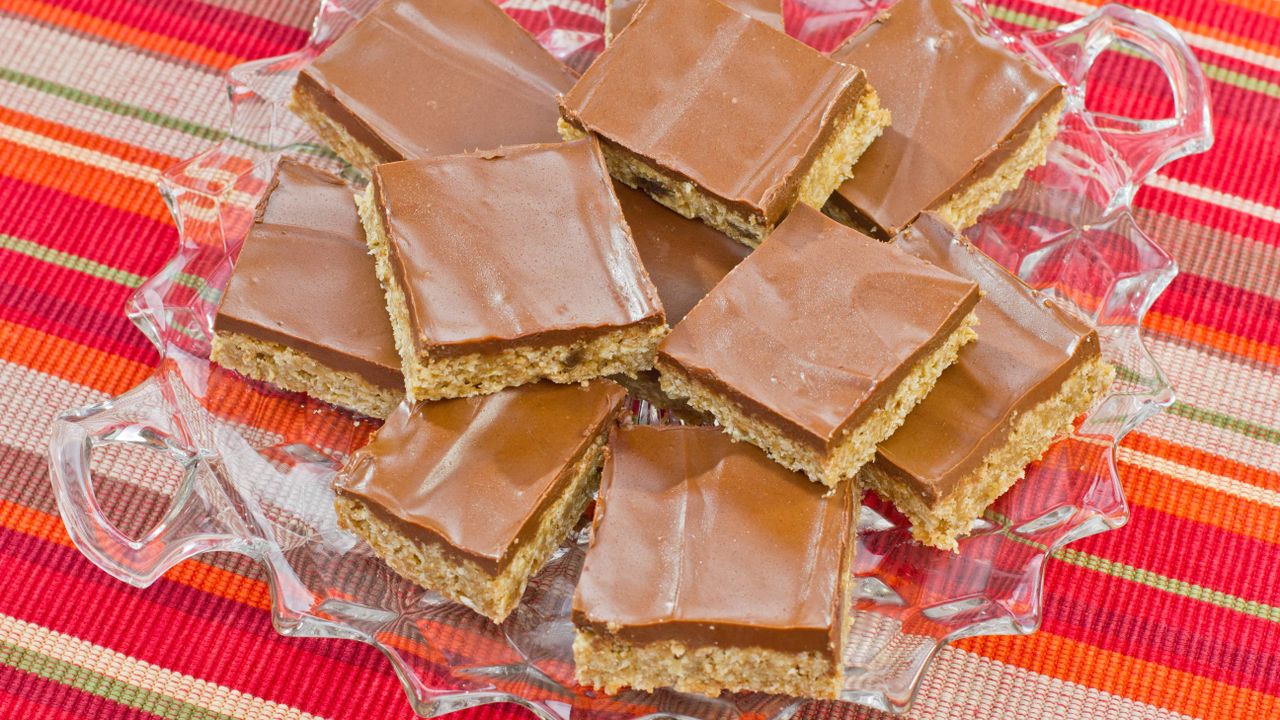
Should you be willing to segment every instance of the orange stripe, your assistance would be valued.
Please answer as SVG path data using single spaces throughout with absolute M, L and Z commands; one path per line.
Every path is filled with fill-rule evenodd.
M 1280 347 L 1218 330 L 1177 317 L 1151 311 L 1145 316 L 1144 327 L 1194 343 L 1204 345 L 1239 356 L 1280 367 Z
M 958 647 L 991 659 L 1015 665 L 1040 674 L 1083 685 L 1148 704 L 1208 720 L 1239 720 L 1243 718 L 1280 717 L 1280 698 L 1217 681 L 1167 666 L 1099 648 L 1040 630 L 1031 636 L 989 636 L 959 641 Z
M 0 360 L 11 362 L 110 395 L 118 395 L 142 382 L 153 370 L 148 365 L 134 361 L 23 325 L 0 319 Z
M 1138 432 L 1131 432 L 1121 441 L 1121 445 L 1141 452 L 1166 458 L 1181 465 L 1241 481 L 1262 488 L 1280 491 L 1280 473 L 1270 471 L 1217 455 L 1200 449 L 1171 442 Z
M 19 129 L 39 134 L 52 139 L 116 157 L 132 163 L 153 167 L 159 170 L 167 169 L 179 162 L 176 158 L 151 151 L 147 149 L 50 121 L 5 107 L 0 105 L 0 123 Z
M 222 598 L 235 601 L 259 609 L 269 611 L 271 607 L 269 590 L 266 582 L 253 579 L 195 560 L 181 562 L 166 573 L 164 578 Z M 42 540 L 67 547 L 74 547 L 59 516 L 0 499 L 0 523 L 6 527 Z
M 1212 26 L 1184 19 L 1165 12 L 1152 11 L 1180 30 L 1191 32 L 1272 56 L 1280 56 L 1280 46 L 1270 44 L 1237 35 Z M 1103 5 L 1110 0 L 1082 0 L 1087 4 L 1096 7 Z M 1268 12 L 1269 17 L 1280 17 L 1280 15 Z
M 221 52 L 196 44 L 63 8 L 49 6 L 33 0 L 6 0 L 6 10 L 39 22 L 69 29 L 110 41 L 132 46 L 192 63 L 218 69 L 226 69 L 249 58 Z
M 1270 544 L 1280 545 L 1280 538 L 1274 530 L 1280 526 L 1280 508 L 1253 502 L 1179 480 L 1171 476 L 1121 461 L 1117 464 L 1123 474 L 1125 495 L 1129 502 L 1172 516 L 1211 526 L 1220 530 Z
M 33 149 L 17 143 L 0 141 L 0 173 L 20 181 L 34 184 L 112 208 L 137 214 L 157 222 L 172 224 L 171 217 L 153 183 L 128 177 L 67 158 Z

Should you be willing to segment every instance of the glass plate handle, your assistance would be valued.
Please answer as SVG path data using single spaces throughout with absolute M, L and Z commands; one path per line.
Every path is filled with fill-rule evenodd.
M 1110 209 L 1128 205 L 1134 192 L 1151 173 L 1175 159 L 1207 150 L 1213 143 L 1209 92 L 1205 77 L 1194 55 L 1176 30 L 1165 21 L 1153 15 L 1119 4 L 1103 5 L 1088 16 L 1047 31 L 1027 33 L 1021 39 L 1026 50 L 1059 78 L 1080 115 L 1109 146 L 1116 161 L 1122 166 L 1126 182 L 1110 200 Z M 1165 75 L 1172 93 L 1173 116 L 1160 119 L 1140 119 L 1089 110 L 1085 108 L 1086 80 L 1091 68 L 1105 50 L 1122 48 L 1147 56 Z
M 74 544 L 96 564 L 114 577 L 139 587 L 149 586 L 173 565 L 206 551 L 238 549 L 241 541 L 213 519 L 200 480 L 207 468 L 180 413 L 174 412 L 176 399 L 169 382 L 171 375 L 158 373 L 140 385 L 118 397 L 90 406 L 64 412 L 56 418 L 50 442 L 51 477 L 62 519 Z M 127 445 L 155 452 L 181 468 L 182 478 L 167 514 L 141 538 L 131 538 L 114 525 L 105 514 L 95 494 L 92 471 L 92 456 L 111 446 Z

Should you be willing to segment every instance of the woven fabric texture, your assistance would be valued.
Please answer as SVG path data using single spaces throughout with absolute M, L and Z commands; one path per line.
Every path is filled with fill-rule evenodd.
M 51 419 L 57 411 L 106 399 L 139 384 L 159 358 L 122 313 L 123 302 L 176 248 L 176 230 L 155 186 L 160 171 L 218 141 L 228 120 L 221 73 L 241 61 L 288 52 L 303 44 L 316 3 L 305 0 L 0 0 L 0 575 L 0 718 L 410 718 L 399 684 L 377 651 L 356 643 L 280 637 L 271 628 L 264 577 L 244 560 L 214 555 L 182 563 L 148 590 L 131 589 L 97 570 L 72 547 L 55 511 L 45 453 Z M 1130 0 L 1181 29 L 1211 81 L 1217 141 L 1211 152 L 1178 161 L 1161 171 L 1137 196 L 1137 220 L 1178 260 L 1182 271 L 1148 316 L 1148 342 L 1180 394 L 1177 404 L 1127 437 L 1118 458 L 1133 516 L 1127 527 L 1073 544 L 1048 563 L 1043 628 L 1031 637 L 978 638 L 947 649 L 923 684 L 912 718 L 1280 718 L 1280 6 L 1270 0 Z M 1169 90 L 1153 66 L 1119 54 L 1097 67 L 1089 81 L 1098 109 L 1159 118 L 1170 111 Z M 164 501 L 127 481 L 158 470 L 135 456 L 107 455 L 97 467 L 108 513 L 124 526 L 144 529 L 164 511 Z M 1099 0 L 993 0 L 992 13 L 1012 29 L 1047 27 L 1089 12 Z M 522 709 L 499 704 L 465 712 L 458 720 L 530 717 Z M 510 12 L 529 24 L 546 19 L 539 0 L 527 0 Z M 596 3 L 567 2 L 562 11 L 599 19 Z M 842 718 L 879 717 L 870 710 L 841 710 Z

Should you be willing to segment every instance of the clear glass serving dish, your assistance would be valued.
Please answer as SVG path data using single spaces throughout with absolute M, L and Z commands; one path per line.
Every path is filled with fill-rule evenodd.
M 842 710 L 790 698 L 745 694 L 712 699 L 666 691 L 603 696 L 574 684 L 568 608 L 585 543 L 585 531 L 570 539 L 531 584 L 520 608 L 501 626 L 401 580 L 336 524 L 329 481 L 348 453 L 363 444 L 377 425 L 319 402 L 244 379 L 207 362 L 212 317 L 254 210 L 282 153 L 340 170 L 338 162 L 283 105 L 297 72 L 373 4 L 370 0 L 325 0 L 306 48 L 293 54 L 239 65 L 227 74 L 234 119 L 226 141 L 166 172 L 160 188 L 182 233 L 179 252 L 128 302 L 127 313 L 164 356 L 147 381 L 115 399 L 60 414 L 50 442 L 51 474 L 63 520 L 76 545 L 95 564 L 122 581 L 144 588 L 181 560 L 214 550 L 241 553 L 264 565 L 270 580 L 275 628 L 287 635 L 344 638 L 374 644 L 395 667 L 414 710 L 427 717 L 485 703 L 514 701 L 547 720 L 576 716 L 787 717 L 800 710 Z M 980 5 L 969 5 L 992 34 L 1059 77 L 1068 88 L 1069 112 L 1047 162 L 967 234 L 993 258 L 1092 320 L 1100 330 L 1104 354 L 1119 368 L 1119 379 L 1102 402 L 986 514 L 955 555 L 912 543 L 904 519 L 873 495 L 866 496 L 859 523 L 854 612 L 843 701 L 902 712 L 938 649 L 958 637 L 1031 632 L 1039 625 L 1045 558 L 1069 541 L 1122 526 L 1128 514 L 1113 458 L 1117 439 L 1172 402 L 1171 388 L 1141 342 L 1142 316 L 1176 273 L 1175 264 L 1135 223 L 1128 210 L 1134 192 L 1149 174 L 1170 160 L 1207 149 L 1212 141 L 1205 81 L 1188 48 L 1169 25 L 1149 15 L 1114 4 L 1053 30 L 1012 37 L 996 28 Z M 1165 120 L 1138 120 L 1087 111 L 1085 79 L 1094 60 L 1108 48 L 1137 53 L 1158 64 L 1169 80 L 1175 112 Z M 155 526 L 133 538 L 111 523 L 94 491 L 93 461 L 120 451 L 154 453 L 151 474 L 124 479 L 172 498 Z M 539 0 L 511 0 L 512 9 L 556 55 L 581 68 L 601 46 L 599 23 Z M 791 32 L 826 50 L 880 8 L 878 3 L 853 0 L 799 0 L 787 9 Z M 639 421 L 662 422 L 650 408 L 636 405 Z

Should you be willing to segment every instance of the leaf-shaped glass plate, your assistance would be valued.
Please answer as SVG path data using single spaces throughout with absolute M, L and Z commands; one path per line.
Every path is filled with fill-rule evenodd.
M 181 232 L 180 250 L 132 296 L 126 312 L 163 353 L 162 363 L 146 382 L 115 399 L 60 414 L 51 437 L 51 474 L 63 519 L 76 545 L 95 564 L 125 582 L 145 587 L 182 559 L 217 550 L 241 553 L 264 565 L 270 579 L 275 627 L 284 634 L 354 639 L 376 645 L 394 666 L 415 711 L 426 717 L 491 702 L 516 702 L 548 720 L 576 715 L 782 718 L 820 705 L 783 697 L 742 694 L 713 699 L 667 691 L 603 696 L 574 684 L 569 603 L 584 550 L 585 533 L 572 536 L 531 584 L 519 609 L 500 626 L 397 577 L 336 523 L 330 480 L 347 454 L 364 443 L 377 424 L 308 398 L 244 379 L 207 362 L 213 315 L 258 201 L 283 153 L 342 172 L 340 164 L 283 105 L 298 71 L 371 6 L 373 0 L 325 0 L 306 48 L 289 55 L 239 65 L 227 75 L 233 122 L 222 144 L 169 170 L 160 187 Z M 1120 368 L 1119 380 L 1097 407 L 981 519 L 955 555 L 912 543 L 903 518 L 871 494 L 861 508 L 854 616 L 847 652 L 844 701 L 903 711 L 936 651 L 952 639 L 983 634 L 1032 632 L 1038 625 L 1045 558 L 1068 541 L 1121 526 L 1128 514 L 1113 460 L 1117 439 L 1172 401 L 1170 388 L 1141 341 L 1142 316 L 1177 271 L 1172 260 L 1137 227 L 1128 210 L 1134 191 L 1153 170 L 1177 157 L 1207 149 L 1212 140 L 1204 78 L 1186 46 L 1165 22 L 1115 4 L 1051 31 L 1013 37 L 998 30 L 978 4 L 969 10 L 1001 41 L 1058 76 L 1068 89 L 1069 111 L 1047 162 L 967 234 L 992 257 L 1092 320 L 1100 330 L 1104 354 Z M 1100 52 L 1120 47 L 1146 56 L 1166 72 L 1174 98 L 1174 116 L 1163 120 L 1135 120 L 1087 111 L 1085 77 Z M 153 450 L 167 470 L 125 479 L 171 498 L 169 509 L 151 530 L 132 538 L 107 519 L 93 486 L 93 456 L 123 449 Z M 511 0 L 503 5 L 559 57 L 580 68 L 602 47 L 599 11 L 582 3 Z M 800 0 L 786 7 L 790 32 L 826 50 L 880 8 L 875 1 Z M 635 405 L 640 421 L 661 421 L 649 407 Z

